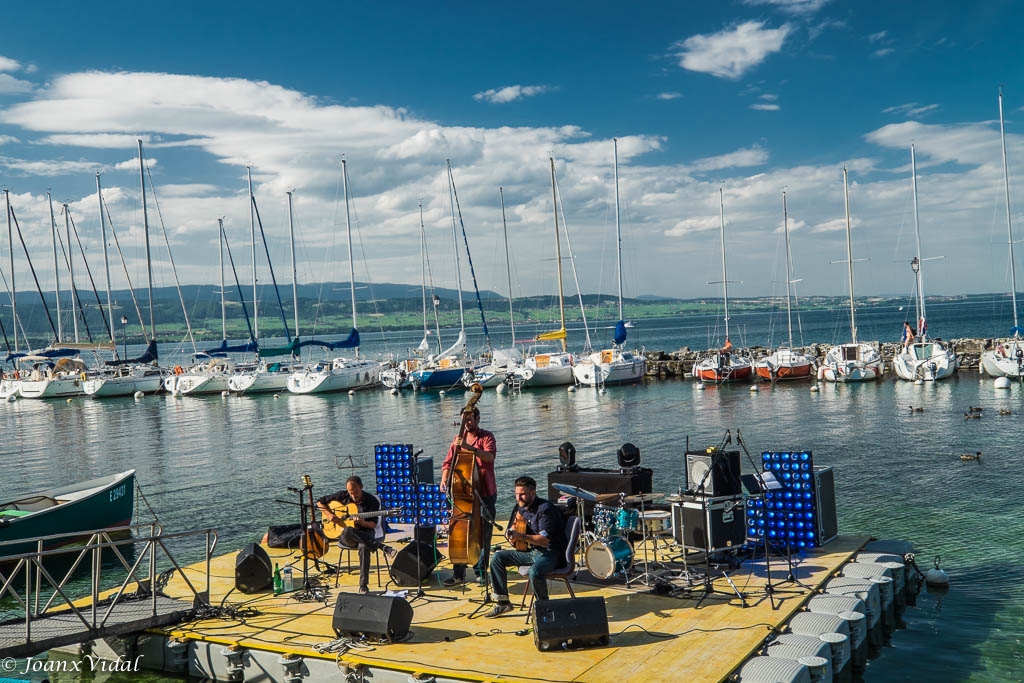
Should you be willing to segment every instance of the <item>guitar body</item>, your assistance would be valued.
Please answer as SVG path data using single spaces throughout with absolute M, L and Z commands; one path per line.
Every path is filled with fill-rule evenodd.
M 515 520 L 511 527 L 511 530 L 520 534 L 525 534 L 527 531 L 527 522 L 518 511 Z M 527 551 L 531 548 L 528 543 L 520 538 L 511 542 L 514 548 L 516 551 Z
M 335 515 L 341 519 L 337 520 L 323 519 L 323 533 L 329 540 L 337 540 L 346 528 L 355 526 L 354 519 L 360 519 L 378 518 L 392 515 L 401 514 L 402 510 L 398 508 L 368 512 L 360 512 L 357 505 L 353 503 L 344 504 L 339 501 L 331 501 L 328 506 Z M 383 524 L 378 522 L 374 530 L 374 535 L 377 540 L 384 538 Z

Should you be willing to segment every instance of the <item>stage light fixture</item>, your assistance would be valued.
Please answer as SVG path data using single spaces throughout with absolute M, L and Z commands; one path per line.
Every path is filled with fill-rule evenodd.
M 566 441 L 558 447 L 559 456 L 559 460 L 562 467 L 570 468 L 574 466 L 576 461 L 576 450 L 574 446 L 571 442 Z
M 627 442 L 622 445 L 617 451 L 617 460 L 620 467 L 623 468 L 635 467 L 640 465 L 640 452 L 638 447 L 631 443 Z
M 811 451 L 792 450 L 788 451 L 762 451 L 762 466 L 765 480 L 776 479 L 777 485 L 770 485 L 763 495 L 764 517 L 767 522 L 769 539 L 784 542 L 796 549 L 814 548 L 818 545 L 816 530 L 817 512 L 817 499 L 815 495 L 815 481 L 813 477 L 813 457 Z M 756 530 L 757 514 L 747 519 L 752 522 Z

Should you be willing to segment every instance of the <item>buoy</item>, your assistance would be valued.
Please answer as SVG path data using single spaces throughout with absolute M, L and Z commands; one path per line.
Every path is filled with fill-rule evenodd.
M 355 395 L 355 391 L 354 389 L 350 389 L 348 393 L 349 396 L 351 396 Z
M 397 388 L 393 388 L 390 390 L 390 394 L 393 395 L 398 395 L 399 391 Z
M 567 387 L 567 391 L 570 393 L 572 393 L 576 392 L 576 388 L 575 385 L 571 385 Z
M 501 394 L 505 393 L 507 386 L 507 385 L 503 382 L 496 386 L 496 393 Z
M 923 384 L 923 380 L 919 378 L 914 381 L 915 386 L 916 385 L 921 385 Z
M 70 398 L 68 398 L 67 401 L 67 403 L 72 403 L 72 399 Z
M 696 389 L 701 391 L 705 390 L 705 386 L 703 382 L 702 381 L 698 381 L 696 385 Z
M 437 393 L 439 393 L 439 396 L 445 396 L 446 394 L 447 393 L 443 390 L 441 390 Z
M 759 387 L 755 384 L 750 387 L 749 391 L 754 393 L 759 392 Z
M 1000 377 L 995 380 L 994 385 L 994 389 L 1008 389 L 1012 386 L 1009 378 L 1005 377 Z
M 605 392 L 606 391 L 604 387 L 600 387 L 602 388 L 599 388 L 599 394 L 602 394 L 602 396 Z
M 821 389 L 818 383 L 813 383 L 815 384 L 811 385 L 810 390 L 812 392 L 817 392 Z
M 279 394 L 274 393 L 273 397 L 275 400 L 279 398 Z
M 133 395 L 135 399 L 142 399 L 144 396 L 144 392 L 143 393 L 141 390 L 137 391 L 133 394 Z
M 939 568 L 940 556 L 936 556 L 934 560 L 934 568 L 927 571 L 925 575 L 925 581 L 928 586 L 932 588 L 937 588 L 941 589 L 949 587 L 949 578 L 946 572 Z
M 221 395 L 222 397 L 226 397 L 230 395 L 230 391 L 226 390 L 222 390 Z

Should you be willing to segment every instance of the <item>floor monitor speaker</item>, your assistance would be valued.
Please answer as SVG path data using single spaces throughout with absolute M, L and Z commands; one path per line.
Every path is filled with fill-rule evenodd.
M 408 634 L 413 615 L 413 607 L 403 598 L 391 596 L 352 594 L 342 593 L 337 596 L 335 612 L 333 618 L 333 629 L 338 637 L 364 637 L 391 642 L 403 640 Z
M 713 448 L 702 451 L 687 452 L 685 456 L 686 464 L 686 489 L 693 493 L 716 497 L 740 495 L 741 491 L 740 451 L 720 451 Z
M 536 600 L 534 606 L 533 625 L 535 645 L 541 651 L 582 648 L 609 645 L 609 629 L 604 597 L 586 597 L 551 600 Z
M 403 548 L 396 554 L 391 563 L 390 573 L 392 581 L 399 586 L 418 586 L 430 573 L 437 565 L 441 557 L 433 544 L 412 541 Z
M 235 578 L 235 588 L 243 593 L 250 594 L 265 590 L 271 587 L 273 579 L 272 565 L 268 554 L 259 544 L 250 543 L 241 550 L 236 557 Z

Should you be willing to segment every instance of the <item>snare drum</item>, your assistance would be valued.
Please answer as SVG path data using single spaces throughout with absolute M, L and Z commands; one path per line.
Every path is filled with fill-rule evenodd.
M 670 511 L 656 510 L 645 511 L 642 516 L 643 524 L 648 534 L 652 535 L 659 534 L 670 534 L 672 529 L 671 520 L 671 515 Z
M 595 535 L 600 538 L 612 534 L 616 523 L 616 516 L 617 508 L 612 507 L 601 504 L 595 504 L 592 517 L 594 530 Z
M 598 579 L 608 579 L 618 573 L 624 573 L 633 563 L 633 549 L 625 539 L 617 536 L 596 540 L 585 550 L 585 556 L 588 572 Z
M 636 509 L 623 508 L 619 508 L 616 517 L 617 528 L 619 533 L 625 533 L 639 530 L 639 513 Z

